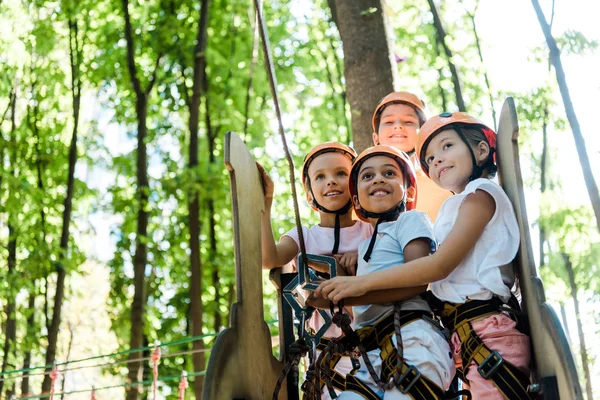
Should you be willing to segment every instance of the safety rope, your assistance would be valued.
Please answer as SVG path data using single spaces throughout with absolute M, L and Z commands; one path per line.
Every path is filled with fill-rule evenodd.
M 298 233 L 300 248 L 305 264 L 307 259 L 304 237 L 301 223 L 295 183 L 294 163 L 288 147 L 283 125 L 281 112 L 277 90 L 277 83 L 270 51 L 270 46 L 262 11 L 260 0 L 253 0 L 255 10 L 260 34 L 266 70 L 273 100 L 278 124 L 279 132 L 282 142 L 289 169 L 289 176 L 292 193 L 296 226 Z M 298 266 L 299 269 L 305 266 Z
M 179 389 L 178 400 L 184 400 L 185 396 L 185 391 L 189 386 L 187 379 L 187 373 L 186 371 L 182 371 L 180 380 L 179 385 Z
M 277 400 L 283 383 L 285 379 L 291 371 L 293 371 L 294 385 L 297 386 L 299 379 L 298 363 L 301 358 L 307 355 L 309 348 L 304 339 L 302 337 L 290 345 L 289 354 L 289 358 L 276 384 L 273 394 L 272 399 Z

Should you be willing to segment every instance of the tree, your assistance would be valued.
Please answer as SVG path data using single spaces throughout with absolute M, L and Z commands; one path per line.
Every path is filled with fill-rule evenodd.
M 338 28 L 343 43 L 344 57 L 344 73 L 348 100 L 351 111 L 352 130 L 354 147 L 359 152 L 372 145 L 372 114 L 378 102 L 386 95 L 394 90 L 396 67 L 392 52 L 387 23 L 382 0 L 371 0 L 359 2 L 340 0 L 329 0 L 333 18 Z
M 562 66 L 560 51 L 557 45 L 556 41 L 552 35 L 550 27 L 539 4 L 538 0 L 532 0 L 532 4 L 534 8 L 545 37 L 550 53 L 550 60 L 555 70 L 557 80 L 563 101 L 567 118 L 570 124 L 586 185 L 596 220 L 596 226 L 600 232 L 600 195 L 596 184 L 587 153 L 585 143 L 573 105 L 571 100 L 564 70 Z

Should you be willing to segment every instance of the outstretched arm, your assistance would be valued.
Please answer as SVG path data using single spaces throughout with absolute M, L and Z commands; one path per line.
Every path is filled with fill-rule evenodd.
M 271 209 L 273 200 L 274 188 L 273 182 L 264 168 L 258 162 L 257 164 L 263 185 L 263 189 L 265 197 L 265 209 L 261 216 L 261 232 L 262 254 L 262 265 L 263 269 L 270 269 L 285 265 L 297 255 L 298 251 L 298 247 L 295 241 L 289 237 L 285 236 L 279 243 L 275 243 L 271 222 Z
M 397 288 L 414 287 L 431 283 L 446 278 L 461 262 L 472 249 L 495 212 L 495 202 L 492 196 L 485 191 L 477 190 L 475 193 L 468 195 L 461 207 L 455 224 L 440 248 L 435 254 L 425 257 L 382 271 L 358 277 L 342 277 L 329 280 L 321 284 L 314 295 L 321 295 L 337 303 L 342 299 L 350 297 L 357 297 L 376 290 Z

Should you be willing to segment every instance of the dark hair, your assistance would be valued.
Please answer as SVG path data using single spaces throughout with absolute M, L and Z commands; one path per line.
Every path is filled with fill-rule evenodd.
M 427 121 L 422 117 L 422 113 L 413 105 L 407 102 L 403 101 L 394 101 L 387 104 L 379 110 L 378 110 L 377 114 L 375 118 L 376 133 L 379 134 L 379 130 L 380 126 L 381 116 L 384 110 L 391 105 L 396 104 L 403 104 L 411 107 L 415 112 L 418 118 L 419 122 L 419 126 L 421 126 Z
M 455 124 L 461 131 L 466 139 L 472 147 L 478 146 L 481 141 L 486 142 L 489 147 L 489 143 L 480 127 L 472 125 L 462 124 Z M 482 169 L 487 171 L 490 177 L 495 177 L 497 170 L 497 166 L 494 161 L 494 155 L 495 149 L 490 148 L 490 152 L 487 160 L 481 166 Z

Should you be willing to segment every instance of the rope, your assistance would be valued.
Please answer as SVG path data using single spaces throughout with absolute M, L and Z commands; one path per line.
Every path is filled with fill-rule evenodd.
M 96 360 L 101 358 L 116 357 L 123 355 L 127 355 L 131 353 L 154 349 L 155 346 L 147 346 L 145 347 L 130 349 L 117 352 L 80 359 L 54 363 L 46 365 L 0 372 L 0 381 L 4 381 L 12 379 L 17 379 L 17 377 L 8 377 L 12 375 L 43 369 L 46 370 L 56 365 L 58 367 L 92 360 Z M 164 342 L 158 346 L 162 348 L 192 342 L 210 337 L 215 337 L 220 333 L 210 333 L 207 334 L 179 339 L 169 342 Z M 90 366 L 66 369 L 63 369 L 58 372 L 62 373 L 69 371 L 79 369 L 96 367 L 119 364 L 148 360 L 149 358 L 140 358 L 135 360 L 125 361 L 114 361 L 110 363 L 98 364 Z M 49 371 L 37 373 L 20 376 L 20 378 L 28 377 L 50 375 Z M 278 323 L 278 320 L 264 321 L 268 325 L 274 325 Z M 190 354 L 186 352 L 180 353 L 173 353 L 177 355 Z M 202 349 L 197 351 L 208 351 L 211 349 Z M 168 355 L 165 357 L 171 357 L 174 355 Z
M 298 370 L 298 365 L 300 358 L 304 357 L 308 353 L 309 349 L 304 339 L 302 338 L 296 341 L 290 345 L 289 354 L 289 359 L 279 377 L 274 390 L 272 399 L 277 400 L 283 383 L 285 379 L 291 370 L 293 370 L 294 384 L 296 387 L 298 384 L 299 373 Z
M 186 371 L 182 371 L 182 372 L 179 385 L 179 389 L 178 400 L 184 400 L 185 395 L 185 391 L 188 387 L 189 385 L 187 379 L 187 373 Z
M 151 384 L 153 380 L 145 380 L 145 381 L 126 383 L 118 385 L 106 386 L 98 388 L 87 389 L 68 391 L 57 393 L 55 393 L 56 396 L 90 392 L 94 391 L 94 392 L 98 391 L 111 389 L 124 387 L 145 386 Z M 48 394 L 43 394 L 24 397 L 20 397 L 19 400 L 45 399 L 50 397 L 50 394 L 46 393 Z M 176 375 L 172 376 L 168 376 L 158 380 L 162 382 L 177 380 L 180 379 L 181 375 Z M 206 373 L 206 371 L 201 371 L 199 372 L 188 373 L 186 377 L 193 377 L 204 376 Z
M 158 364 L 160 360 L 161 356 L 161 352 L 160 350 L 159 343 L 155 343 L 155 348 L 153 352 L 151 357 L 153 364 L 153 384 L 152 382 L 153 390 L 153 400 L 156 400 L 157 381 L 158 377 Z
M 283 125 L 277 90 L 277 84 L 270 50 L 270 46 L 266 27 L 262 13 L 262 8 L 259 0 L 253 0 L 260 34 L 266 70 L 273 99 L 278 124 L 279 132 L 283 145 L 289 169 L 289 177 L 291 186 L 292 196 L 296 226 L 299 238 L 300 249 L 305 265 L 297 267 L 300 268 L 307 266 L 306 262 L 307 258 L 303 232 L 301 224 L 295 184 L 294 163 L 288 147 Z

